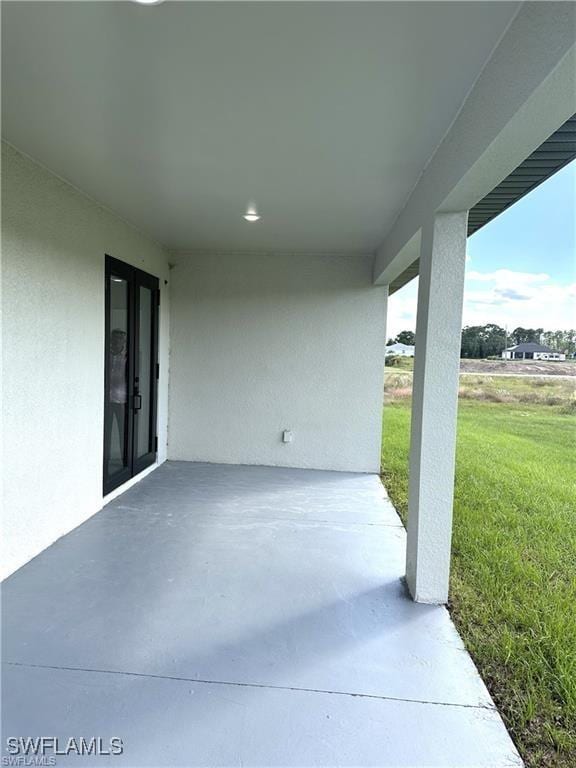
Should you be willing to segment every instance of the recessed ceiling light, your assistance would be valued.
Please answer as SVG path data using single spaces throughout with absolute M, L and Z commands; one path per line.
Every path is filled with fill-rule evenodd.
M 259 221 L 261 217 L 258 211 L 257 206 L 254 200 L 249 201 L 245 214 L 242 215 L 244 219 L 249 222 L 254 222 Z
M 159 4 L 163 2 L 163 0 L 133 0 L 139 4 L 150 5 L 155 5 Z

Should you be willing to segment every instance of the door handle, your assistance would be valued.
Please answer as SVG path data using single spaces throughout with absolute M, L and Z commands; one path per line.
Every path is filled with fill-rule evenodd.
M 139 411 L 142 407 L 142 396 L 138 393 L 134 395 L 133 406 L 133 410 L 135 411 Z

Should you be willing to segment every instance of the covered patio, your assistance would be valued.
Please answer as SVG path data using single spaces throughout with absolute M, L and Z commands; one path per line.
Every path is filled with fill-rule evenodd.
M 3 675 L 4 735 L 58 735 L 63 746 L 71 735 L 120 736 L 124 748 L 113 764 L 132 766 L 300 766 L 319 765 L 472 768 L 522 765 L 514 746 L 444 607 L 414 604 L 403 584 L 405 532 L 376 475 L 290 469 L 168 462 L 12 576 L 4 583 L 4 671 Z M 77 765 L 78 756 L 58 757 L 58 764 Z
M 2 179 L 3 505 L 3 732 L 6 737 L 119 737 L 126 747 L 109 764 L 169 766 L 365 765 L 413 768 L 501 768 L 521 762 L 448 616 L 460 334 L 467 236 L 576 156 L 576 8 L 566 2 L 166 2 L 153 5 L 113 2 L 2 2 Z M 379 481 L 388 295 L 419 275 L 411 433 L 409 509 L 406 533 Z

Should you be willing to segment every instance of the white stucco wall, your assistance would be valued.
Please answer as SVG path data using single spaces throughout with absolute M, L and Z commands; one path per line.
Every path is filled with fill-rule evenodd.
M 361 256 L 318 255 L 177 254 L 171 258 L 177 263 L 172 272 L 171 317 L 172 338 L 169 435 L 169 458 L 175 459 L 375 472 L 379 470 L 385 333 L 386 289 L 372 286 L 372 258 Z M 293 431 L 293 442 L 285 444 L 281 439 L 284 428 Z
M 102 507 L 102 473 L 104 362 L 104 269 L 106 252 L 159 277 L 161 286 L 159 414 L 159 462 L 166 458 L 169 312 L 168 288 L 163 281 L 169 278 L 167 260 L 163 249 L 105 209 L 12 148 L 2 144 L 2 241 L 3 445 L 2 576 L 7 575 Z

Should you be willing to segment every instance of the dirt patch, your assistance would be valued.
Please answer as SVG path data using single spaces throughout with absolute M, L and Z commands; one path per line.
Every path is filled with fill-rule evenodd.
M 528 360 L 524 361 L 486 360 L 462 359 L 460 363 L 460 371 L 466 373 L 475 373 L 540 376 L 544 375 L 553 376 L 576 376 L 576 361 L 558 362 L 552 362 Z

